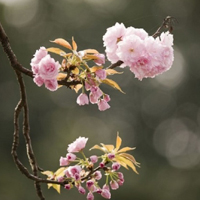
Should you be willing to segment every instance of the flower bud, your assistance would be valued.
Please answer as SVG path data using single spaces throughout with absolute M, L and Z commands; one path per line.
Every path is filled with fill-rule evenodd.
M 94 196 L 92 192 L 89 192 L 87 195 L 87 200 L 94 200 Z
M 90 159 L 92 163 L 96 163 L 98 161 L 98 157 L 95 155 L 91 156 L 90 155 Z
M 115 190 L 119 188 L 119 186 L 117 182 L 115 181 L 110 181 L 110 185 L 112 190 Z
M 119 169 L 121 165 L 118 163 L 116 162 L 112 164 L 112 169 L 115 171 L 119 170 Z
M 113 153 L 109 153 L 108 155 L 108 159 L 112 160 L 113 159 L 115 158 L 115 154 Z

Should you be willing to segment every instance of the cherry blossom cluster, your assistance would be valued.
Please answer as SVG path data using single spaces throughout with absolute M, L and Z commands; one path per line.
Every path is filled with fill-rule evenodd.
M 57 90 L 58 87 L 57 78 L 60 67 L 61 67 L 58 61 L 56 63 L 55 61 L 47 52 L 45 47 L 41 47 L 39 50 L 38 49 L 34 55 L 34 59 L 33 57 L 30 64 L 31 65 L 33 73 L 34 73 L 34 78 L 33 80 L 39 87 L 45 84 L 45 87 L 51 91 L 53 91 Z
M 131 27 L 126 28 L 123 23 L 116 23 L 115 25 L 107 29 L 106 33 L 103 37 L 104 45 L 106 48 L 106 52 L 108 60 L 112 63 L 115 63 L 119 60 L 123 61 L 122 68 L 128 66 L 135 75 L 135 77 L 141 80 L 144 78 L 150 77 L 152 78 L 159 74 L 169 70 L 172 65 L 174 59 L 173 48 L 172 49 L 173 41 L 173 35 L 168 32 L 162 33 L 159 37 L 155 38 L 149 35 L 144 29 Z
M 87 49 L 79 51 L 76 43 L 72 37 L 72 45 L 67 41 L 61 38 L 56 39 L 52 42 L 65 48 L 71 51 L 71 53 L 67 53 L 59 48 L 52 47 L 48 48 L 42 47 L 38 50 L 36 52 L 30 63 L 33 71 L 34 77 L 33 81 L 40 87 L 44 84 L 47 89 L 54 91 L 64 85 L 77 92 L 81 89 L 82 91 L 78 97 L 76 102 L 80 105 L 97 104 L 99 110 L 104 111 L 110 108 L 109 102 L 110 100 L 110 96 L 102 91 L 101 84 L 106 84 L 122 92 L 123 92 L 117 83 L 107 77 L 111 75 L 122 74 L 113 69 L 113 65 L 119 62 L 120 67 L 123 68 L 127 66 L 136 75 L 134 76 L 140 80 L 148 77 L 152 78 L 170 69 L 172 65 L 174 57 L 173 47 L 172 49 L 173 41 L 173 35 L 168 32 L 163 33 L 159 36 L 155 38 L 149 35 L 144 29 L 131 27 L 126 28 L 123 23 L 116 23 L 113 27 L 108 28 L 103 38 L 104 45 L 106 49 L 105 50 L 108 59 L 111 63 L 111 66 L 106 68 L 103 66 L 105 63 L 105 55 L 100 53 L 94 49 Z M 62 58 L 62 62 L 55 61 L 49 54 L 48 52 L 54 53 L 60 55 Z M 92 63 L 92 68 L 88 65 Z
M 97 149 L 102 150 L 104 154 L 100 156 L 93 155 L 88 158 L 87 159 L 83 151 L 89 138 L 81 137 L 77 138 L 73 143 L 69 144 L 67 149 L 67 153 L 65 157 L 61 157 L 59 161 L 61 167 L 55 173 L 48 171 L 43 172 L 43 174 L 47 175 L 48 179 L 58 181 L 67 191 L 75 187 L 79 193 L 84 195 L 87 194 L 86 196 L 87 200 L 93 200 L 95 194 L 99 194 L 103 197 L 107 199 L 111 199 L 111 189 L 115 190 L 122 186 L 124 182 L 124 177 L 122 172 L 118 172 L 121 166 L 127 168 L 128 166 L 132 168 L 134 172 L 138 173 L 134 165 L 139 166 L 139 163 L 137 163 L 133 156 L 125 152 L 135 148 L 125 147 L 120 150 L 119 149 L 121 145 L 121 138 L 117 135 L 116 146 L 111 145 L 107 145 L 101 144 L 102 146 L 96 145 L 90 149 Z M 53 187 L 55 189 L 60 193 L 60 184 L 48 184 L 49 187 Z M 105 184 L 101 187 L 98 182 L 103 178 L 104 174 L 106 178 Z M 78 157 L 77 153 L 79 153 L 83 158 Z

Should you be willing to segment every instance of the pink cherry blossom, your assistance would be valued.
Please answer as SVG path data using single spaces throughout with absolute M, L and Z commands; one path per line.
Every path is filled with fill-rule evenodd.
M 78 189 L 79 193 L 84 195 L 86 192 L 86 190 L 81 186 L 79 186 Z
M 58 84 L 56 79 L 52 79 L 50 80 L 46 80 L 44 81 L 45 87 L 51 91 L 56 91 L 58 87 Z
M 35 51 L 37 52 L 34 54 L 34 58 L 31 59 L 31 63 L 30 64 L 32 68 L 33 73 L 36 74 L 37 74 L 39 69 L 38 65 L 42 58 L 43 58 L 47 55 L 47 51 L 45 47 L 40 47 L 40 49 Z
M 112 190 L 115 190 L 119 188 L 119 186 L 117 182 L 118 181 L 110 181 L 110 185 Z
M 119 58 L 119 60 L 123 61 L 126 65 L 130 66 L 131 64 L 136 62 L 138 59 L 138 58 L 145 50 L 144 42 L 137 36 L 135 35 L 132 35 L 125 37 L 123 41 L 122 41 L 118 44 L 118 48 L 116 52 Z
M 106 52 L 108 60 L 112 62 L 110 63 L 114 63 L 118 61 L 119 59 L 117 53 L 116 55 L 116 51 L 118 47 L 118 43 L 123 40 L 124 34 L 125 36 L 126 29 L 123 23 L 119 24 L 120 23 L 116 23 L 115 25 L 107 29 L 107 31 L 103 37 L 104 45 L 106 48 Z
M 94 196 L 92 192 L 89 192 L 87 195 L 87 200 L 94 200 Z
M 84 93 L 82 93 L 78 96 L 77 100 L 77 104 L 82 105 L 89 104 L 89 100 L 87 95 Z
M 93 55 L 98 57 L 98 59 L 94 60 L 95 63 L 100 66 L 104 64 L 105 64 L 105 55 L 103 54 L 95 54 Z
M 98 108 L 100 111 L 104 111 L 110 108 L 110 106 L 104 99 L 100 99 L 98 103 Z
M 98 161 L 98 157 L 95 155 L 91 156 L 90 155 L 90 159 L 92 163 L 96 163 Z
M 110 199 L 111 198 L 111 194 L 109 190 L 106 189 L 102 189 L 101 196 L 107 199 Z
M 107 102 L 109 102 L 111 100 L 109 95 L 108 94 L 104 94 L 103 99 Z
M 91 87 L 90 91 L 91 89 L 91 91 L 89 95 L 90 102 L 93 104 L 98 103 L 98 99 L 103 95 L 103 93 L 100 89 L 100 88 L 96 86 L 92 86 L 94 87 Z
M 124 182 L 124 179 L 118 179 L 117 182 L 119 186 L 122 186 Z
M 94 181 L 92 180 L 88 180 L 86 183 L 86 187 L 89 189 L 94 185 Z
M 65 189 L 70 190 L 72 186 L 70 185 L 72 184 L 65 184 L 64 187 Z
M 64 181 L 64 177 L 63 176 L 59 176 L 58 178 L 57 176 L 57 181 L 59 182 L 63 182 Z
M 76 159 L 76 155 L 71 153 L 67 153 L 66 157 L 68 161 L 74 161 Z
M 107 157 L 108 155 L 108 159 L 112 160 L 113 159 L 115 158 L 115 154 L 113 153 L 108 153 Z
M 36 84 L 40 87 L 43 85 L 44 81 L 40 76 L 36 75 L 33 80 Z
M 120 166 L 120 164 L 116 162 L 112 164 L 112 169 L 115 171 L 119 170 Z
M 59 163 L 60 161 L 60 166 L 67 166 L 69 163 L 68 159 L 63 157 L 60 157 Z
M 38 74 L 45 80 L 55 79 L 57 77 L 59 70 L 60 66 L 61 67 L 59 63 L 57 62 L 59 61 L 55 62 L 56 61 L 52 58 L 51 58 L 49 54 L 47 55 L 43 58 L 41 60 L 39 63 L 39 70 Z
M 106 72 L 104 69 L 98 69 L 100 70 L 95 71 L 96 76 L 100 79 L 102 80 L 106 79 L 106 75 L 107 77 Z
M 137 35 L 135 36 L 141 37 L 139 38 L 143 40 L 148 37 L 148 34 L 144 29 L 140 28 L 128 27 L 126 30 L 124 37 L 132 35 Z
M 87 142 L 88 138 L 82 137 L 77 138 L 73 143 L 72 143 L 68 145 L 68 147 L 67 151 L 71 153 L 78 152 L 85 148 L 85 146 Z
M 102 178 L 102 174 L 101 171 L 96 171 L 94 174 L 96 180 L 100 180 Z

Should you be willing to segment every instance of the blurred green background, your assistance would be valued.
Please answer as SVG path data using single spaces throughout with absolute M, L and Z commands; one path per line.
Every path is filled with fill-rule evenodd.
M 125 184 L 118 190 L 112 192 L 112 199 L 141 200 L 200 200 L 200 194 L 200 68 L 199 64 L 200 50 L 199 40 L 200 30 L 200 0 L 56 0 L 0 0 L 0 20 L 10 39 L 11 45 L 20 63 L 30 69 L 30 61 L 36 50 L 41 46 L 49 47 L 53 45 L 48 41 L 60 37 L 69 40 L 74 36 L 80 50 L 88 48 L 94 48 L 104 53 L 102 38 L 108 28 L 118 22 L 123 22 L 126 26 L 143 27 L 149 34 L 153 34 L 166 16 L 170 15 L 175 17 L 179 22 L 174 25 L 175 51 L 175 60 L 172 68 L 166 73 L 153 79 L 144 79 L 141 83 L 127 68 L 122 76 L 117 74 L 114 78 L 125 92 L 125 95 L 107 86 L 102 86 L 103 91 L 111 95 L 111 109 L 104 112 L 98 111 L 97 106 L 93 105 L 79 107 L 76 103 L 77 94 L 64 87 L 55 92 L 50 92 L 43 87 L 39 89 L 29 77 L 24 77 L 27 89 L 28 101 L 30 108 L 31 135 L 34 149 L 39 165 L 44 169 L 55 170 L 59 165 L 59 156 L 65 156 L 67 145 L 73 141 L 79 136 L 89 137 L 87 148 L 99 143 L 114 143 L 118 130 L 123 140 L 123 146 L 134 146 L 138 148 L 132 153 L 141 165 L 138 176 L 131 171 L 121 170 L 125 175 Z M 0 140 L 0 200 L 38 200 L 32 183 L 17 170 L 10 154 L 13 130 L 13 112 L 19 98 L 18 86 L 15 75 L 1 47 L 0 48 L 0 125 L 1 129 Z M 47 190 L 47 186 L 43 184 L 42 186 L 46 199 L 68 200 L 75 199 L 87 199 L 75 190 L 68 191 L 62 190 L 60 195 L 54 190 Z M 21 161 L 28 167 L 24 142 L 21 136 L 18 152 Z M 100 195 L 95 195 L 95 199 L 102 199 Z

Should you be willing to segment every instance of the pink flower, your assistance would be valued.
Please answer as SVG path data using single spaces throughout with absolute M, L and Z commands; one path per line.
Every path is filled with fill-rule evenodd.
M 34 58 L 32 58 L 30 65 L 31 65 L 33 73 L 35 74 L 39 74 L 38 73 L 39 68 L 38 65 L 42 58 L 43 58 L 47 55 L 47 51 L 45 47 L 40 47 L 40 49 L 35 51 L 37 52 L 34 54 Z
M 111 194 L 109 190 L 106 189 L 102 189 L 101 196 L 107 199 L 110 199 L 111 198 Z
M 98 100 L 103 94 L 99 87 L 94 86 L 93 87 L 92 86 L 90 90 L 91 90 L 89 97 L 90 99 L 90 101 L 92 104 L 98 103 Z
M 135 35 L 139 37 L 143 40 L 148 37 L 148 34 L 144 29 L 140 28 L 129 27 L 126 29 L 125 36 L 124 37 L 132 35 Z
M 44 81 L 45 87 L 51 91 L 56 91 L 58 87 L 58 84 L 56 79 L 52 79 L 50 80 L 46 80 Z
M 49 54 L 47 55 L 43 58 L 41 60 L 39 63 L 39 70 L 38 74 L 45 80 L 55 79 L 57 77 L 59 70 L 60 66 L 61 67 L 59 63 L 57 62 L 52 58 L 51 58 Z
M 104 168 L 105 166 L 104 162 L 100 162 L 99 164 L 100 168 Z
M 92 180 L 88 180 L 86 183 L 86 187 L 89 189 L 94 185 L 94 181 Z
M 77 104 L 82 105 L 89 104 L 89 100 L 87 95 L 84 93 L 82 93 L 78 96 L 77 100 Z
M 117 182 L 119 186 L 122 186 L 124 182 L 124 179 L 118 179 Z
M 98 157 L 95 155 L 91 156 L 90 155 L 90 159 L 92 163 L 96 163 L 98 161 Z
M 85 148 L 85 146 L 87 142 L 88 138 L 82 137 L 77 138 L 73 143 L 72 143 L 68 145 L 68 147 L 67 151 L 71 153 L 78 152 Z
M 68 161 L 74 161 L 76 159 L 76 155 L 71 153 L 67 153 L 67 155 L 66 156 Z
M 119 188 L 119 186 L 117 182 L 115 181 L 110 181 L 110 185 L 112 190 L 115 190 Z
M 118 47 L 118 43 L 123 40 L 124 34 L 125 36 L 126 29 L 123 23 L 119 24 L 120 23 L 116 23 L 115 25 L 107 29 L 107 31 L 103 37 L 104 45 L 106 48 L 106 52 L 108 60 L 112 62 L 110 63 L 114 63 L 118 61 L 119 59 L 117 53 L 116 55 L 116 51 Z
M 106 75 L 107 77 L 106 72 L 104 69 L 98 69 L 100 70 L 95 71 L 96 76 L 100 79 L 102 80 L 106 79 Z
M 44 81 L 40 76 L 36 75 L 33 80 L 36 84 L 40 87 L 43 85 Z
M 85 189 L 81 186 L 79 186 L 78 189 L 79 193 L 80 193 L 84 195 L 86 193 Z
M 60 176 L 58 177 L 57 178 L 58 183 L 59 182 L 63 182 L 64 181 L 64 177 Z
M 104 184 L 102 188 L 102 189 L 106 189 L 106 190 L 110 191 L 109 185 L 105 184 Z
M 120 172 L 116 173 L 118 174 L 118 178 L 120 179 L 124 179 L 123 173 Z
M 98 108 L 100 111 L 104 111 L 110 108 L 110 106 L 104 99 L 100 99 L 98 103 Z
M 106 93 L 103 97 L 103 99 L 107 102 L 109 102 L 111 100 L 109 95 L 107 94 Z
M 112 160 L 113 159 L 115 158 L 115 154 L 113 153 L 109 153 L 108 155 L 108 159 Z
M 79 165 L 74 165 L 76 166 L 71 166 L 67 168 L 64 172 L 66 176 L 70 178 L 74 178 L 75 180 L 79 180 L 80 178 L 80 173 L 82 169 L 81 168 Z
M 72 188 L 71 184 L 65 184 L 64 187 L 65 189 L 70 190 Z
M 119 169 L 121 165 L 118 163 L 116 162 L 112 164 L 112 169 L 115 171 L 119 170 Z
M 100 180 L 102 177 L 101 171 L 96 171 L 94 174 L 96 180 Z
M 142 54 L 144 50 L 145 52 L 145 48 L 144 43 L 138 36 L 134 35 L 130 35 L 130 36 L 125 37 L 123 41 L 122 41 L 118 44 L 118 48 L 116 52 L 119 58 L 119 60 L 123 61 L 126 65 L 130 66 L 131 64 L 136 62 L 141 54 Z
M 60 157 L 59 163 L 60 161 L 60 166 L 67 166 L 69 163 L 68 159 L 63 157 Z
M 119 24 L 120 23 L 116 23 L 115 25 L 109 28 L 107 28 L 107 31 L 103 37 L 104 45 L 107 48 L 115 51 L 117 47 L 117 43 L 123 39 L 123 37 L 125 34 L 126 29 L 123 23 Z
M 99 58 L 93 61 L 95 62 L 95 63 L 100 66 L 103 64 L 105 64 L 105 55 L 103 54 L 96 54 L 93 56 L 97 56 Z
M 87 195 L 87 200 L 94 200 L 94 196 L 92 192 L 89 192 Z

